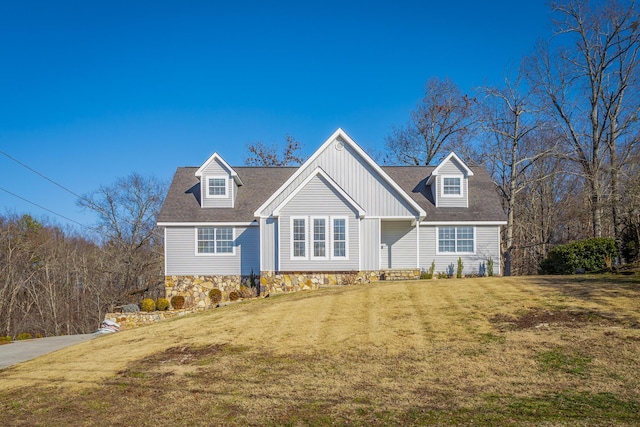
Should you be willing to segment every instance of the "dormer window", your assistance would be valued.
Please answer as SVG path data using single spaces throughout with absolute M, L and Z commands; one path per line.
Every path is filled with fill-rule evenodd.
M 461 196 L 462 194 L 461 184 L 462 178 L 460 177 L 442 177 L 442 196 Z
M 207 194 L 208 197 L 227 197 L 227 177 L 208 177 Z

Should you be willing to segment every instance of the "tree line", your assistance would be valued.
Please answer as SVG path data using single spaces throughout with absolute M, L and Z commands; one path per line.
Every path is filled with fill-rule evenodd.
M 618 247 L 618 262 L 637 260 L 640 243 L 640 211 L 639 170 L 640 160 L 639 81 L 640 18 L 635 1 L 607 1 L 571 0 L 551 4 L 553 30 L 548 39 L 539 42 L 530 56 L 523 58 L 521 66 L 499 86 L 479 88 L 470 94 L 463 93 L 455 83 L 446 79 L 432 78 L 426 84 L 423 100 L 412 110 L 407 124 L 394 128 L 386 141 L 387 150 L 386 163 L 395 164 L 427 165 L 452 149 L 465 158 L 484 163 L 493 177 L 508 219 L 503 235 L 504 274 L 535 274 L 542 260 L 554 245 L 590 237 L 614 237 Z
M 100 219 L 96 228 L 89 233 L 83 234 L 35 219 L 28 215 L 0 215 L 0 336 L 15 336 L 28 332 L 32 337 L 89 333 L 97 330 L 106 313 L 121 305 L 140 302 L 143 297 L 157 298 L 164 295 L 163 248 L 162 237 L 156 228 L 155 220 L 166 191 L 166 186 L 155 179 L 132 174 L 81 198 L 79 204 L 98 213 Z

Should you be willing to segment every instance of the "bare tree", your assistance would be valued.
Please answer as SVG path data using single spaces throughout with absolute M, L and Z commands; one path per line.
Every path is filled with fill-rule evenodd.
M 101 261 L 101 270 L 109 284 L 112 292 L 107 297 L 112 305 L 137 301 L 140 295 L 147 293 L 154 295 L 159 292 L 163 279 L 163 264 L 162 237 L 156 226 L 156 217 L 161 207 L 166 191 L 166 185 L 155 178 L 144 178 L 135 172 L 127 177 L 118 179 L 115 183 L 109 186 L 101 186 L 96 192 L 86 195 L 77 202 L 80 206 L 94 210 L 99 213 L 100 221 L 97 227 L 103 239 L 102 244 L 103 257 Z
M 629 127 L 637 121 L 637 101 L 632 101 L 628 95 L 637 90 L 638 54 L 640 38 L 638 23 L 638 12 L 634 1 L 628 2 L 609 0 L 599 6 L 587 0 L 570 0 L 564 3 L 552 3 L 552 10 L 557 18 L 554 22 L 555 34 L 550 44 L 540 44 L 537 54 L 529 61 L 529 72 L 530 82 L 540 95 L 547 114 L 556 121 L 562 131 L 566 144 L 566 158 L 579 164 L 590 194 L 590 208 L 592 216 L 592 232 L 594 236 L 602 236 L 604 202 L 609 182 L 608 176 L 614 179 L 613 185 L 617 186 L 617 172 L 621 158 L 625 156 L 617 145 L 622 134 L 629 132 Z
M 394 127 L 391 134 L 386 139 L 388 154 L 385 162 L 393 164 L 422 165 L 429 165 L 441 151 L 456 149 L 460 154 L 460 148 L 464 148 L 465 144 L 473 129 L 475 100 L 464 94 L 460 90 L 453 82 L 447 79 L 442 80 L 433 78 L 427 82 L 423 99 L 410 114 L 411 118 L 408 123 L 400 127 Z
M 245 160 L 245 164 L 249 166 L 266 166 L 270 167 L 277 166 L 297 166 L 302 164 L 304 160 L 300 153 L 302 146 L 300 142 L 290 135 L 286 135 L 286 146 L 282 148 L 275 144 L 270 147 L 261 142 L 248 145 L 249 156 Z
M 518 194 L 529 186 L 547 178 L 545 174 L 535 176 L 528 173 L 530 167 L 538 161 L 552 154 L 554 150 L 554 136 L 535 117 L 535 112 L 529 102 L 529 95 L 521 90 L 522 77 L 519 76 L 512 82 L 505 78 L 505 85 L 501 88 L 484 87 L 479 91 L 484 97 L 482 101 L 481 128 L 484 135 L 483 155 L 495 180 L 507 214 L 507 223 L 504 233 L 504 275 L 512 275 L 512 258 L 514 246 L 514 230 L 516 226 L 516 214 Z

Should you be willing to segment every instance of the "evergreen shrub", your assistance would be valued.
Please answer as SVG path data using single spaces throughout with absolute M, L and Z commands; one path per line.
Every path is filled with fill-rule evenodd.
M 550 251 L 545 259 L 541 262 L 539 270 L 541 274 L 574 274 L 579 271 L 590 272 L 600 272 L 606 269 L 610 266 L 611 262 L 617 255 L 615 240 L 611 238 L 592 238 L 557 246 Z

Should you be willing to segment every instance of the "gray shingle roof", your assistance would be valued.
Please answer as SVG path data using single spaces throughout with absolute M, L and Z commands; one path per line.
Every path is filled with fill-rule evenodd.
M 425 210 L 426 217 L 424 222 L 437 221 L 506 221 L 506 216 L 501 206 L 499 198 L 489 174 L 483 166 L 469 166 L 475 175 L 469 177 L 469 191 L 468 208 L 450 208 L 436 207 L 432 195 L 430 187 L 426 187 L 426 182 L 434 169 L 434 166 L 385 166 L 381 168 L 411 197 Z
M 198 167 L 182 167 L 177 169 L 157 221 L 164 222 L 248 222 L 255 220 L 254 213 L 298 168 L 294 167 L 233 167 L 244 184 L 239 187 L 234 208 L 208 208 L 204 209 L 200 207 L 200 181 L 195 175 Z M 499 199 L 489 175 L 483 166 L 471 168 L 475 174 L 469 178 L 469 208 L 435 208 L 430 189 L 424 185 L 435 167 L 429 166 L 384 166 L 383 170 L 411 197 L 426 211 L 425 222 L 434 221 L 505 221 L 506 217 L 501 207 Z

